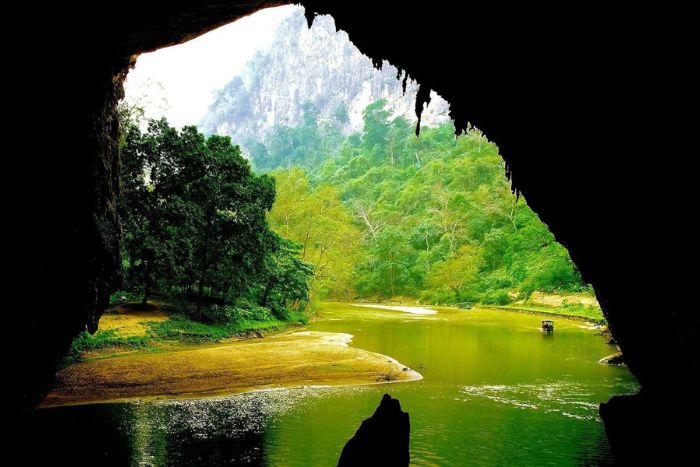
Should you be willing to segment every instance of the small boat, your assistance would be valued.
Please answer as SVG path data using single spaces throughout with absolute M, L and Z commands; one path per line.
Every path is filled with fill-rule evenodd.
M 552 333 L 554 330 L 553 320 L 542 320 L 542 332 L 548 333 Z

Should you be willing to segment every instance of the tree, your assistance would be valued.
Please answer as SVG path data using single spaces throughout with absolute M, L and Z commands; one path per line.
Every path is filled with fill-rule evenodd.
M 147 302 L 155 288 L 166 291 L 176 288 L 189 295 L 196 287 L 196 314 L 201 319 L 206 295 L 217 295 L 223 300 L 234 300 L 245 295 L 251 295 L 264 281 L 269 287 L 271 255 L 281 255 L 276 262 L 289 280 L 296 273 L 303 278 L 306 265 L 285 260 L 283 253 L 292 248 L 269 229 L 266 217 L 273 204 L 275 196 L 274 180 L 266 175 L 257 176 L 228 137 L 214 136 L 206 138 L 193 127 L 186 127 L 178 132 L 164 120 L 150 122 L 146 134 L 133 125 L 127 131 L 123 147 L 122 196 L 119 207 L 124 224 L 125 265 L 130 284 L 143 288 L 143 303 Z M 286 290 L 281 294 L 285 297 L 293 292 Z M 290 269 L 295 267 L 301 269 L 295 272 Z
M 437 288 L 445 287 L 451 289 L 454 294 L 454 300 L 459 303 L 469 288 L 474 286 L 481 266 L 483 261 L 483 254 L 480 248 L 470 245 L 463 245 L 447 260 L 436 263 L 430 273 L 429 279 L 429 283 L 432 287 Z
M 314 271 L 312 265 L 301 260 L 299 256 L 300 245 L 275 235 L 276 248 L 265 257 L 263 278 L 261 285 L 259 304 L 264 307 L 268 308 L 280 319 L 286 318 L 286 312 L 290 307 L 296 309 L 300 301 L 309 301 L 309 280 Z
M 359 271 L 358 288 L 365 293 L 375 293 L 386 296 L 393 296 L 409 292 L 412 285 L 410 270 L 416 257 L 415 251 L 411 248 L 406 234 L 396 227 L 391 226 L 384 229 L 375 237 L 371 239 L 365 261 L 359 265 Z
M 130 125 L 127 129 L 122 147 L 121 193 L 119 211 L 124 229 L 125 258 L 129 267 L 127 278 L 128 284 L 141 284 L 143 293 L 142 303 L 146 305 L 158 281 L 169 276 L 174 261 L 174 238 L 168 233 L 177 225 L 170 214 L 171 206 L 171 199 L 167 183 L 164 183 L 160 168 L 167 165 L 166 161 L 172 154 L 172 149 L 178 146 L 178 135 L 163 121 L 152 121 L 149 125 L 149 133 L 144 136 L 136 125 Z
M 283 236 L 298 243 L 300 259 L 312 265 L 314 270 L 311 286 L 312 295 L 318 294 L 347 297 L 352 289 L 352 274 L 361 236 L 359 229 L 354 225 L 351 214 L 339 198 L 337 191 L 332 187 L 325 185 L 315 188 L 311 187 L 306 173 L 300 169 L 296 168 L 288 171 L 276 171 L 271 174 L 277 181 L 277 199 L 269 217 L 271 226 Z
M 346 124 L 342 112 L 331 118 L 322 119 L 316 104 L 307 100 L 301 107 L 301 124 L 296 127 L 290 127 L 283 125 L 276 125 L 267 132 L 264 138 L 264 143 L 248 142 L 248 146 L 251 147 L 251 158 L 257 170 L 262 171 L 269 171 L 281 167 L 303 167 L 307 168 L 318 166 L 337 152 L 342 142 L 342 127 Z
M 523 197 L 517 198 L 504 174 L 505 168 L 497 147 L 475 128 L 455 139 L 452 124 L 423 129 L 418 139 L 411 130 L 412 126 L 403 116 L 392 119 L 383 100 L 368 105 L 363 114 L 364 125 L 361 133 L 350 134 L 341 142 L 328 145 L 314 143 L 313 128 L 323 141 L 327 138 L 322 117 L 305 107 L 305 122 L 296 129 L 285 128 L 269 138 L 282 140 L 290 146 L 284 153 L 277 151 L 278 167 L 289 167 L 275 172 L 279 195 L 270 216 L 271 225 L 277 232 L 301 243 L 300 257 L 314 265 L 311 295 L 374 296 L 405 295 L 441 302 L 502 298 L 514 291 L 575 291 L 584 287 L 581 278 L 565 250 L 530 209 Z

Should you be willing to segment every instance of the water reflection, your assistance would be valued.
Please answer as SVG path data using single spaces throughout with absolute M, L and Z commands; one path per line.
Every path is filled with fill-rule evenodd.
M 298 466 L 335 465 L 343 446 L 364 419 L 373 412 L 384 392 L 390 392 L 411 415 L 411 453 L 413 465 L 604 465 L 611 461 L 596 404 L 615 393 L 633 392 L 637 385 L 627 370 L 599 365 L 595 362 L 609 350 L 602 339 L 575 323 L 558 322 L 555 339 L 541 339 L 537 333 L 537 317 L 466 313 L 413 319 L 387 312 L 366 315 L 330 309 L 328 320 L 320 320 L 310 327 L 315 330 L 353 332 L 353 345 L 393 356 L 402 362 L 423 370 L 424 381 L 378 386 L 335 388 L 309 388 L 251 393 L 237 396 L 195 400 L 99 405 L 39 410 L 25 420 L 22 429 L 35 440 L 41 439 L 44 449 L 25 452 L 26 464 L 105 465 L 246 465 Z

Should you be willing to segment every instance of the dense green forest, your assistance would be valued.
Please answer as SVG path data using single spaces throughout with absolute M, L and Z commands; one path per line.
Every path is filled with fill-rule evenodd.
M 126 288 L 141 292 L 144 306 L 154 292 L 185 298 L 196 304 L 191 315 L 198 320 L 224 322 L 251 316 L 265 319 L 268 312 L 281 319 L 308 299 L 308 279 L 312 273 L 312 267 L 299 258 L 299 246 L 277 234 L 268 227 L 267 215 L 275 199 L 274 179 L 266 175 L 256 176 L 229 137 L 210 136 L 206 138 L 193 127 L 185 127 L 179 132 L 163 120 L 149 122 L 147 132 L 142 132 L 136 124 L 127 125 L 121 144 L 122 157 L 120 211 L 123 227 L 123 256 Z
M 269 216 L 273 230 L 302 245 L 301 258 L 315 266 L 311 289 L 317 297 L 385 299 L 392 297 L 414 298 L 429 303 L 475 303 L 505 304 L 517 294 L 526 297 L 535 290 L 550 292 L 579 291 L 586 288 L 567 253 L 521 197 L 513 195 L 497 147 L 476 129 L 455 138 L 453 125 L 422 129 L 420 137 L 415 136 L 414 129 L 404 117 L 393 118 L 385 108 L 385 102 L 379 101 L 365 108 L 363 132 L 342 137 L 340 129 L 348 113 L 339 107 L 332 119 L 321 120 L 311 103 L 305 104 L 303 124 L 298 128 L 276 127 L 262 141 L 255 144 L 251 156 L 256 170 L 269 172 L 276 181 L 277 197 Z
M 194 304 L 191 316 L 199 320 L 230 321 L 233 313 L 284 318 L 292 310 L 302 309 L 311 298 L 368 299 L 411 299 L 433 304 L 487 303 L 503 304 L 536 291 L 580 291 L 586 287 L 565 250 L 521 198 L 512 194 L 497 147 L 475 128 L 457 138 L 451 125 L 423 129 L 419 138 L 405 117 L 392 118 L 381 100 L 364 109 L 364 131 L 344 137 L 341 130 L 349 116 L 341 106 L 330 119 L 321 119 L 313 104 L 306 103 L 301 127 L 274 127 L 263 141 L 253 143 L 251 158 L 258 175 L 228 137 L 201 135 L 195 126 L 174 130 L 165 119 L 150 121 L 145 131 L 136 123 L 126 123 L 122 139 L 122 193 L 119 209 L 123 221 L 125 289 L 140 293 L 144 305 L 154 293 L 184 298 Z

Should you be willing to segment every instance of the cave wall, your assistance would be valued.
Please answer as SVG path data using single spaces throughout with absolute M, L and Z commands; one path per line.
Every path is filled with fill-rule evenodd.
M 39 403 L 50 388 L 57 365 L 75 336 L 86 329 L 95 333 L 102 312 L 108 304 L 110 295 L 120 282 L 120 226 L 115 203 L 118 192 L 119 161 L 117 156 L 118 126 L 115 106 L 123 95 L 122 83 L 129 60 L 90 60 L 90 66 L 81 66 L 64 75 L 59 56 L 44 57 L 26 56 L 14 63 L 23 71 L 21 87 L 9 91 L 11 101 L 17 100 L 17 130 L 11 133 L 18 145 L 9 152 L 19 165 L 10 172 L 12 191 L 6 201 L 15 210 L 10 225 L 13 239 L 9 244 L 17 259 L 12 270 L 10 292 L 12 306 L 10 316 L 10 375 L 8 379 L 13 409 L 31 407 Z M 39 63 L 44 66 L 39 71 L 33 67 Z
M 451 114 L 460 130 L 470 122 L 498 144 L 514 186 L 566 247 L 587 281 L 592 283 L 629 367 L 641 382 L 646 400 L 689 400 L 694 396 L 691 383 L 699 368 L 698 333 L 700 326 L 688 269 L 694 265 L 695 239 L 692 171 L 688 166 L 696 117 L 687 117 L 694 104 L 690 15 L 654 8 L 619 9 L 593 4 L 552 7 L 443 2 L 409 5 L 404 2 L 334 1 L 305 0 L 309 21 L 315 13 L 330 14 L 360 49 L 378 63 L 384 58 L 451 102 Z M 16 213 L 12 212 L 13 244 L 22 257 L 13 266 L 12 285 L 20 308 L 11 313 L 12 347 L 21 350 L 12 368 L 17 407 L 30 407 L 39 401 L 49 386 L 57 359 L 81 329 L 94 329 L 110 293 L 119 285 L 119 223 L 115 211 L 118 163 L 115 105 L 122 94 L 123 79 L 137 54 L 181 42 L 264 7 L 288 3 L 264 1 L 189 0 L 140 2 L 128 0 L 84 6 L 56 5 L 28 10 L 26 6 L 12 6 L 7 16 L 24 24 L 25 34 L 15 39 L 5 62 L 11 64 L 8 100 L 16 121 L 13 135 L 25 143 L 17 155 L 19 180 L 24 184 Z
M 676 132 L 651 134 L 654 124 L 668 129 L 671 90 L 663 88 L 682 49 L 663 48 L 669 37 L 634 21 L 643 21 L 643 12 L 590 7 L 557 12 L 556 19 L 549 7 L 529 5 L 505 9 L 474 4 L 451 8 L 396 9 L 384 14 L 342 2 L 304 1 L 309 13 L 332 13 L 339 28 L 348 32 L 351 40 L 370 57 L 387 59 L 451 102 L 451 114 L 460 130 L 471 122 L 498 145 L 515 187 L 569 251 L 585 278 L 594 288 L 631 369 L 645 387 L 661 390 L 672 381 L 698 372 L 698 316 L 681 298 L 671 293 L 685 283 L 680 249 L 691 247 L 683 227 L 682 206 L 691 198 L 675 163 L 682 164 L 683 153 L 674 152 L 672 140 L 680 137 Z M 651 11 L 657 28 L 663 13 Z

